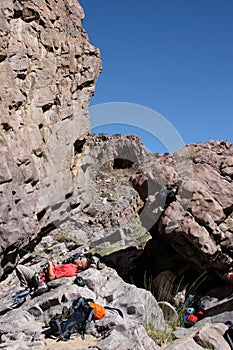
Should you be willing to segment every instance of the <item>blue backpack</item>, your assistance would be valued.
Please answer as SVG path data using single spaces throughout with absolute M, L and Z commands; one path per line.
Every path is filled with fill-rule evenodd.
M 89 299 L 86 299 L 80 296 L 79 296 L 71 301 L 69 308 L 64 307 L 61 314 L 57 314 L 49 321 L 49 325 L 54 335 L 59 337 L 59 339 L 64 341 L 69 340 L 72 333 L 77 333 L 81 335 L 82 339 L 84 339 L 84 335 L 92 320 L 94 315 L 94 310 L 90 307 L 88 303 Z

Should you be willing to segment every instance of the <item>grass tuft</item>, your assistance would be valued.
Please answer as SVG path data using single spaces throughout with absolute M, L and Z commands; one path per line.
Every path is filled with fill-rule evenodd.
M 163 349 L 165 349 L 175 338 L 173 334 L 173 330 L 168 330 L 164 332 L 160 331 L 149 325 L 147 326 L 145 326 L 145 328 L 149 337 L 153 339 L 155 343 L 161 347 Z

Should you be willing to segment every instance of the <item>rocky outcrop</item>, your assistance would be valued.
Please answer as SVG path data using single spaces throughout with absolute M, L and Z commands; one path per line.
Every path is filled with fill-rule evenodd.
M 98 50 L 91 45 L 82 27 L 83 11 L 77 2 L 25 2 L 8 0 L 1 2 L 1 43 L 3 48 L 1 58 L 1 171 L 0 175 L 1 205 L 1 229 L 2 273 L 12 269 L 15 263 L 17 247 L 34 245 L 41 236 L 51 229 L 80 232 L 83 242 L 91 242 L 93 247 L 138 245 L 133 236 L 135 231 L 141 232 L 150 231 L 154 240 L 147 245 L 165 247 L 153 253 L 147 246 L 146 251 L 149 267 L 155 262 L 153 269 L 156 275 L 167 270 L 182 275 L 184 265 L 191 266 L 196 272 L 209 274 L 215 271 L 223 280 L 232 267 L 232 145 L 226 142 L 212 142 L 190 145 L 171 155 L 148 154 L 138 137 L 121 136 L 109 137 L 88 137 L 89 125 L 87 109 L 101 66 Z M 175 200 L 167 206 L 160 196 L 161 186 L 178 186 Z M 122 175 L 113 177 L 115 169 L 129 170 Z M 166 257 L 163 268 L 159 262 L 161 255 Z M 136 223 L 138 212 L 144 229 Z M 173 251 L 174 259 L 167 257 Z M 128 182 L 130 176 L 134 190 Z M 121 184 L 125 175 L 128 181 Z
M 23 246 L 38 235 L 38 232 L 57 226 L 60 222 L 65 220 L 70 207 L 69 198 L 71 198 L 74 190 L 73 176 L 71 166 L 74 155 L 79 152 L 79 145 L 83 143 L 90 130 L 90 124 L 87 109 L 95 88 L 95 83 L 101 70 L 99 50 L 92 46 L 82 26 L 84 12 L 76 0 L 25 1 L 2 0 L 0 4 L 0 45 L 1 49 L 0 60 L 0 112 L 1 116 L 0 151 L 1 232 L 0 255 L 3 251 L 8 252 L 7 260 L 2 256 L 2 266 L 7 271 L 14 265 L 15 255 L 10 255 L 15 249 L 14 245 Z M 79 198 L 72 198 L 73 205 Z
M 193 281 L 197 278 L 217 285 L 222 280 L 231 284 L 226 278 L 227 273 L 233 269 L 232 250 L 232 199 L 233 187 L 231 169 L 233 146 L 225 141 L 213 141 L 187 146 L 175 153 L 162 155 L 146 153 L 142 144 L 132 137 L 122 136 L 111 137 L 104 135 L 100 137 L 94 137 L 87 142 L 87 153 L 81 159 L 77 179 L 77 186 L 85 213 L 91 215 L 90 222 L 95 226 L 98 233 L 98 240 L 92 235 L 88 235 L 94 247 L 113 246 L 115 242 L 120 247 L 139 244 L 125 229 L 138 212 L 142 226 L 151 233 L 152 238 L 147 244 L 139 259 L 128 265 L 128 276 L 133 276 L 135 282 L 139 277 L 143 286 L 145 270 L 155 278 L 154 285 L 160 284 L 165 273 L 172 275 L 172 280 L 181 280 L 184 276 L 192 276 Z M 164 186 L 174 188 L 176 192 L 175 196 L 171 202 L 167 203 L 165 197 L 160 194 Z M 126 276 L 125 266 L 119 264 L 119 260 L 112 256 L 113 265 Z M 122 178 L 117 176 L 116 167 L 126 168 Z M 128 182 L 123 183 L 125 179 L 129 180 L 140 197 L 141 201 L 132 190 Z M 118 182 L 117 191 L 114 192 L 114 181 Z M 84 226 L 86 232 L 90 232 L 88 225 Z M 131 227 L 136 236 L 137 228 Z M 126 203 L 130 207 L 133 211 L 127 210 Z M 80 211 L 76 218 L 76 223 L 80 217 Z M 143 237 L 143 229 L 139 230 Z
M 74 172 L 78 174 L 75 180 L 81 200 L 81 207 L 89 206 L 96 202 L 101 196 L 102 200 L 104 196 L 103 190 L 98 192 L 98 186 L 102 180 L 103 185 L 108 186 L 108 182 L 114 181 L 114 174 L 112 174 L 112 179 L 103 179 L 102 176 L 106 177 L 118 169 L 124 169 L 130 171 L 136 170 L 141 164 L 142 160 L 146 155 L 145 147 L 139 137 L 133 135 L 123 136 L 119 135 L 115 136 L 110 136 L 106 135 L 98 136 L 93 135 L 88 138 L 85 146 L 83 150 L 81 160 L 80 157 L 74 158 L 74 164 L 73 166 Z M 120 183 L 122 187 L 124 186 L 123 179 Z M 127 187 L 130 187 L 129 182 L 125 182 Z M 112 199 L 107 197 L 109 201 Z M 126 181 L 129 179 L 125 178 Z
M 146 257 L 148 266 L 152 266 L 155 274 L 168 270 L 182 276 L 186 270 L 190 272 L 190 268 L 198 272 L 218 280 L 218 276 L 225 281 L 230 283 L 225 276 L 233 269 L 232 241 L 233 227 L 233 208 L 232 195 L 233 191 L 232 170 L 232 163 L 233 145 L 224 141 L 212 141 L 188 146 L 172 155 L 164 155 L 159 158 L 152 157 L 141 166 L 143 171 L 132 176 L 131 181 L 144 200 L 145 205 L 141 215 L 142 222 L 148 227 L 153 238 L 146 250 Z M 178 188 L 174 201 L 166 205 L 160 196 L 160 189 L 163 184 L 167 186 L 174 185 Z M 185 169 L 182 157 L 190 160 Z M 148 193 L 144 192 L 143 188 L 149 189 Z M 159 169 L 163 169 L 162 173 L 157 173 Z M 161 265 L 161 256 L 164 261 Z M 164 177 L 162 182 L 161 175 Z
M 175 306 L 169 307 L 168 301 L 176 305 L 184 302 L 191 287 L 198 289 L 218 305 L 208 307 L 207 317 L 195 329 L 175 331 L 176 340 L 168 349 L 185 348 L 201 349 L 207 347 L 228 349 L 223 337 L 227 317 L 232 318 L 232 280 L 227 279 L 228 273 L 233 271 L 233 145 L 225 141 L 212 141 L 187 146 L 172 154 L 149 154 L 137 136 L 125 136 L 89 135 L 90 128 L 87 110 L 101 67 L 99 51 L 91 45 L 82 27 L 83 11 L 76 0 L 44 0 L 40 1 L 4 0 L 0 2 L 0 79 L 0 102 L 1 122 L 0 131 L 0 190 L 1 194 L 0 249 L 1 260 L 0 275 L 1 280 L 0 295 L 2 301 L 0 327 L 0 347 L 9 349 L 33 347 L 39 349 L 45 348 L 44 329 L 46 322 L 78 293 L 122 309 L 127 317 L 123 320 L 109 314 L 90 329 L 90 336 L 94 337 L 93 349 L 160 349 L 149 337 L 144 327 L 148 325 L 159 331 L 167 330 L 163 314 L 168 306 L 178 318 Z M 82 246 L 99 256 L 108 266 L 102 270 L 90 269 L 81 274 L 87 280 L 87 286 L 83 288 L 76 286 L 71 278 L 52 281 L 44 294 L 31 297 L 17 310 L 9 310 L 10 295 L 18 286 L 13 268 L 20 259 L 24 264 L 42 266 L 41 257 L 60 256 L 62 260 Z M 160 305 L 147 289 L 164 300 Z M 123 281 L 117 272 L 127 281 L 144 288 L 140 289 Z M 32 249 L 38 254 L 36 259 L 26 252 Z M 171 190 L 169 199 L 165 193 L 166 189 Z
M 138 212 L 143 204 L 137 192 L 130 184 L 129 180 L 131 175 L 137 171 L 140 161 L 146 154 L 145 148 L 140 139 L 136 136 L 109 136 L 105 135 L 99 136 L 92 135 L 87 140 L 83 148 L 82 155 L 74 158 L 74 163 L 73 170 L 76 175 L 75 179 L 76 197 L 80 198 L 80 204 L 77 210 L 72 210 L 72 218 L 76 224 L 83 219 L 82 227 L 87 234 L 89 244 L 93 247 L 101 248 L 106 246 L 110 248 L 135 245 L 137 240 L 145 230 L 138 221 Z M 62 229 L 72 226 L 72 221 L 61 226 Z M 136 234 L 136 228 L 138 228 L 138 234 Z

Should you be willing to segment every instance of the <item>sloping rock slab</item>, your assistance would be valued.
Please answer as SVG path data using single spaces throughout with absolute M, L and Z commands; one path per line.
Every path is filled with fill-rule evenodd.
M 92 323 L 88 333 L 95 337 L 98 349 L 106 350 L 119 349 L 160 349 L 147 334 L 143 326 L 147 324 L 151 324 L 162 331 L 165 327 L 165 323 L 162 312 L 152 294 L 149 292 L 126 283 L 118 276 L 115 270 L 106 267 L 100 271 L 92 268 L 78 274 L 87 281 L 87 286 L 83 287 L 79 287 L 74 283 L 74 278 L 63 278 L 48 283 L 50 289 L 43 294 L 33 298 L 29 296 L 25 302 L 18 309 L 14 309 L 7 312 L 0 318 L 0 329 L 1 339 L 0 348 L 9 350 L 18 349 L 29 349 L 32 347 L 37 350 L 41 350 L 45 348 L 45 334 L 47 329 L 46 322 L 51 319 L 54 315 L 62 311 L 63 306 L 67 306 L 72 299 L 77 295 L 81 295 L 88 298 L 92 298 L 103 305 L 108 305 L 114 307 L 120 308 L 124 315 L 124 319 L 115 312 L 107 310 L 106 316 L 101 320 Z M 3 305 L 9 303 L 13 284 L 17 285 L 16 277 L 12 274 L 9 284 L 5 283 L 0 291 L 0 295 Z M 70 347 L 64 347 L 65 350 Z

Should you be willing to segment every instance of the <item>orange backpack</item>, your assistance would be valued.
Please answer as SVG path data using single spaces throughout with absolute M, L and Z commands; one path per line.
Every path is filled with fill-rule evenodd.
M 98 319 L 102 319 L 105 315 L 106 311 L 104 307 L 102 305 L 95 303 L 90 303 L 89 301 L 89 306 L 94 309 L 94 315 L 95 319 L 100 320 Z

